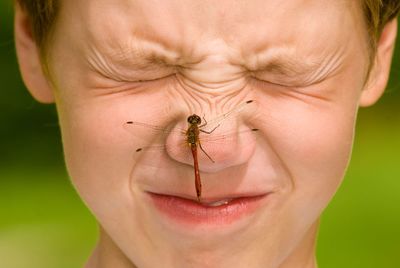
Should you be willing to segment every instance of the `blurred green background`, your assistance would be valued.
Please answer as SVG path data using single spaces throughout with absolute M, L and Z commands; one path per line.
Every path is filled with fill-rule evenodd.
M 33 100 L 24 87 L 18 71 L 13 40 L 12 17 L 12 1 L 8 0 L 0 2 L 0 75 L 1 79 L 0 104 L 0 268 L 61 268 L 82 267 L 96 241 L 97 227 L 94 218 L 82 203 L 70 183 L 64 167 L 56 115 L 54 106 L 40 104 Z M 400 69 L 400 38 L 395 55 L 390 83 L 384 97 L 373 107 L 360 110 L 353 158 L 344 183 L 323 216 L 318 245 L 318 259 L 321 268 L 335 268 L 340 267 L 387 268 L 400 267 Z

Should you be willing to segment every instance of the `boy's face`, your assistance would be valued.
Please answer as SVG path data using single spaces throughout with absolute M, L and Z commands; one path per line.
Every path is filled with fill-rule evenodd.
M 139 1 L 119 0 L 73 1 L 63 1 L 49 51 L 49 69 L 53 79 L 55 100 L 58 109 L 67 166 L 74 185 L 103 228 L 130 260 L 141 267 L 187 267 L 189 262 L 195 267 L 243 267 L 275 267 L 296 249 L 313 247 L 308 242 L 315 234 L 319 216 L 340 184 L 349 160 L 357 109 L 363 97 L 368 67 L 368 52 L 362 16 L 354 1 L 279 1 Z M 193 164 L 185 146 L 179 148 L 182 138 L 173 132 L 165 134 L 140 126 L 128 132 L 123 124 L 128 121 L 136 121 L 176 129 L 186 126 L 186 117 L 193 112 L 208 119 L 227 112 L 249 99 L 256 100 L 250 106 L 226 120 L 210 136 L 241 131 L 246 133 L 220 142 L 214 146 L 204 141 L 205 150 L 215 160 L 214 164 L 199 150 L 199 163 L 203 186 L 203 199 L 210 201 L 231 197 L 246 196 L 238 205 L 229 204 L 222 207 L 202 208 L 169 195 L 195 199 Z M 141 146 L 156 146 L 164 142 L 167 149 L 158 151 L 154 147 L 137 154 L 134 150 Z M 255 135 L 246 132 L 251 126 L 260 129 Z M 165 196 L 155 196 L 149 193 L 157 193 Z

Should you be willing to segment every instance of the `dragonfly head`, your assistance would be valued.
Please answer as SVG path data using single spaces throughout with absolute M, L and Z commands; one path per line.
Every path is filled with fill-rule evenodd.
M 201 124 L 201 119 L 198 115 L 194 114 L 192 115 L 191 115 L 187 118 L 187 122 L 190 124 Z

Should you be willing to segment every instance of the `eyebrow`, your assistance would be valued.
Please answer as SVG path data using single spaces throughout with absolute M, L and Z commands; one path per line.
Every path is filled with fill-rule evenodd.
M 320 82 L 335 73 L 342 64 L 342 60 L 339 53 L 334 53 L 326 57 L 314 57 L 312 58 L 288 51 L 284 50 L 275 54 L 273 50 L 266 54 L 260 54 L 257 56 L 251 72 L 257 77 L 257 73 L 266 73 L 272 76 L 276 80 L 278 84 L 296 85 L 300 85 L 304 86 Z
M 114 62 L 134 68 L 143 70 L 147 68 L 152 69 L 155 67 L 162 67 L 170 66 L 177 64 L 180 58 L 176 52 L 168 49 L 164 46 L 159 43 L 148 41 L 150 40 L 141 40 L 136 43 L 125 46 L 124 47 L 120 46 L 118 50 L 111 54 L 110 57 Z M 149 43 L 148 47 L 143 43 Z
M 163 55 L 155 53 L 151 51 L 144 51 L 146 52 L 136 50 L 132 50 L 128 52 L 126 51 L 122 53 L 110 55 L 110 59 L 115 63 L 121 66 L 144 71 L 148 69 L 152 70 L 156 67 L 163 67 L 172 65 L 169 64 Z
M 256 65 L 254 71 L 265 71 L 274 74 L 280 75 L 295 76 L 299 76 L 309 74 L 315 71 L 320 67 L 321 67 L 322 61 L 312 61 L 295 57 L 293 57 L 287 54 L 279 54 L 281 55 L 274 56 L 269 59 L 264 59 L 266 60 L 261 59 Z

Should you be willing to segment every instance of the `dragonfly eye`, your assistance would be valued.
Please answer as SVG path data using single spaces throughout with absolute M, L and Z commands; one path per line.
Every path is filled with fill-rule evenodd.
M 192 115 L 191 115 L 187 118 L 187 122 L 190 124 L 201 124 L 201 119 L 198 115 L 194 114 Z

